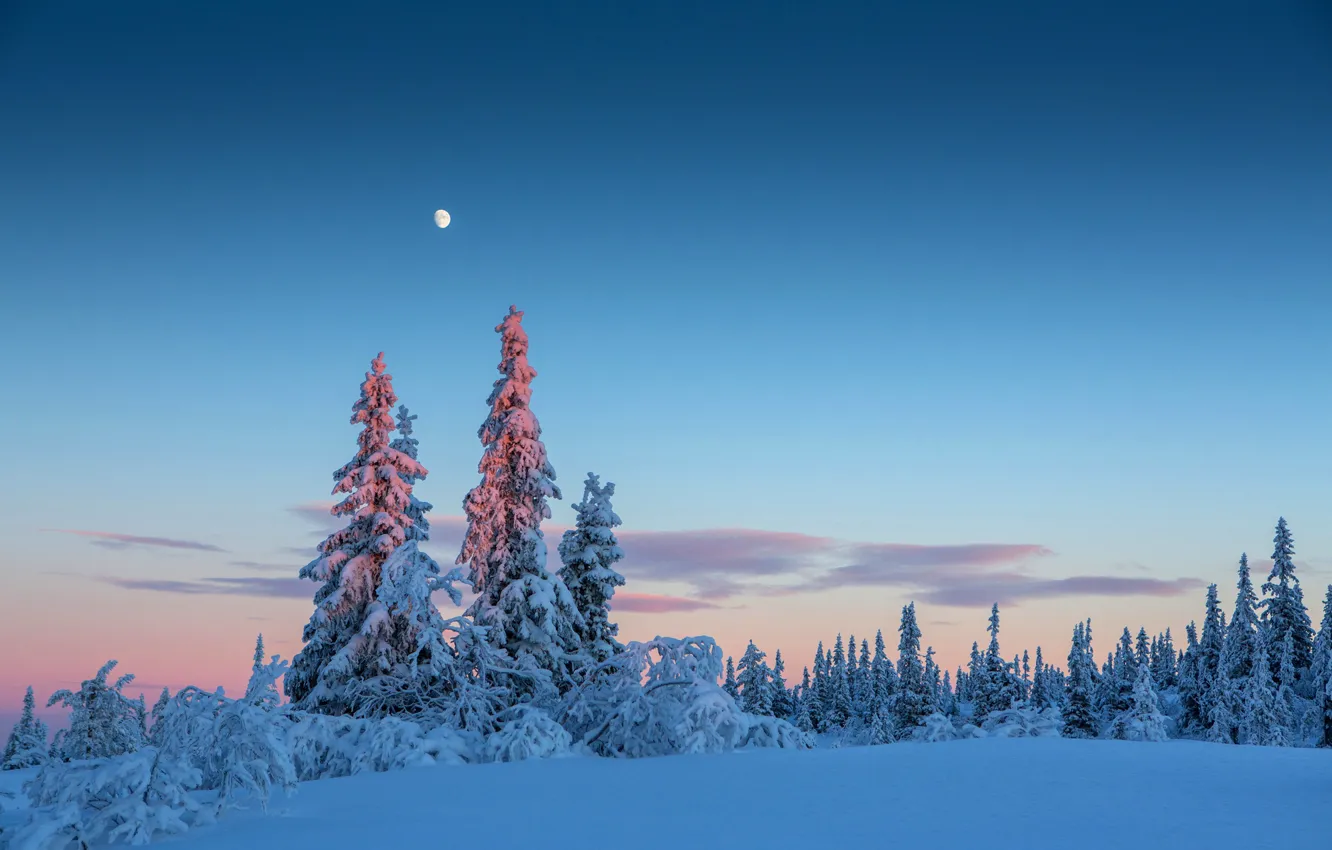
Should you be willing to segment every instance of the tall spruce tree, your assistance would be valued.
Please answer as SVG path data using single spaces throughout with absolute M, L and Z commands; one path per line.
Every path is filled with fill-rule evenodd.
M 772 693 L 770 687 L 770 672 L 765 660 L 766 656 L 751 640 L 744 654 L 737 665 L 737 682 L 740 693 L 740 705 L 743 711 L 752 714 L 766 716 L 772 716 Z
M 1186 627 L 1187 646 L 1179 661 L 1177 679 L 1181 709 L 1180 726 L 1182 731 L 1189 734 L 1195 734 L 1206 728 L 1205 717 L 1200 699 L 1201 689 L 1198 671 L 1200 650 L 1195 623 L 1191 621 Z
M 1069 673 L 1066 684 L 1067 692 L 1063 714 L 1062 736 L 1072 738 L 1096 738 L 1096 725 L 1092 703 L 1093 685 L 1089 671 L 1094 664 L 1088 643 L 1087 632 L 1082 623 L 1078 623 L 1074 629 L 1071 648 L 1067 660 Z
M 841 727 L 845 727 L 851 715 L 851 704 L 846 662 L 846 655 L 842 635 L 838 633 L 834 646 L 832 661 L 829 677 L 832 690 L 829 711 L 829 719 L 832 724 Z
M 1214 708 L 1213 697 L 1219 690 L 1216 685 L 1221 665 L 1221 656 L 1226 642 L 1226 628 L 1218 597 L 1217 586 L 1212 583 L 1207 590 L 1204 621 L 1198 648 L 1198 661 L 1195 671 L 1199 696 L 1200 717 L 1205 728 L 1211 728 Z
M 350 422 L 363 426 L 354 458 L 334 473 L 334 494 L 346 494 L 330 513 L 348 519 L 348 525 L 320 543 L 319 556 L 301 569 L 300 577 L 321 583 L 314 596 L 315 611 L 303 632 L 304 645 L 283 680 L 287 696 L 301 708 L 332 714 L 355 712 L 355 694 L 361 682 L 419 663 L 419 616 L 425 612 L 400 610 L 401 599 L 393 598 L 387 606 L 381 595 L 385 564 L 407 540 L 407 531 L 413 524 L 407 513 L 413 481 L 426 477 L 426 469 L 411 457 L 391 447 L 389 437 L 395 426 L 390 412 L 397 399 L 381 353 L 371 362 Z M 435 664 L 446 663 L 439 636 L 426 635 L 426 643 L 436 648 Z
M 978 722 L 983 722 L 990 714 L 1013 708 L 1017 698 L 1016 677 L 1001 654 L 998 638 L 1000 619 L 998 605 L 994 603 L 987 630 L 990 634 L 990 643 L 983 657 L 981 677 L 974 688 L 976 692 L 974 715 Z
M 602 486 L 597 475 L 588 472 L 582 501 L 573 505 L 577 515 L 575 527 L 564 532 L 559 548 L 562 565 L 559 576 L 569 590 L 583 623 L 576 627 L 582 648 L 595 663 L 603 662 L 624 648 L 617 640 L 618 626 L 610 621 L 611 601 L 616 588 L 624 585 L 625 579 L 613 566 L 625 557 L 612 530 L 622 522 L 610 505 L 615 486 L 611 481 Z
M 578 608 L 563 581 L 547 572 L 547 547 L 539 524 L 551 516 L 548 500 L 562 498 L 541 437 L 541 427 L 530 406 L 533 381 L 538 373 L 528 363 L 528 337 L 521 324 L 523 313 L 511 306 L 509 313 L 495 329 L 501 336 L 500 376 L 486 401 L 491 410 L 477 433 L 485 449 L 478 468 L 482 480 L 467 494 L 463 505 L 468 525 L 457 563 L 469 567 L 468 578 L 477 596 L 467 612 L 478 625 L 489 628 L 488 637 L 494 646 L 503 648 L 518 661 L 528 660 L 552 672 L 561 689 L 571 684 L 561 673 L 566 663 L 577 658 L 578 630 L 584 626 Z
M 1318 747 L 1332 748 L 1332 584 L 1329 584 L 1324 598 L 1322 619 L 1313 647 L 1311 667 L 1313 713 Z
M 795 710 L 794 700 L 784 677 L 785 663 L 780 649 L 776 649 L 771 672 L 772 712 L 775 717 L 788 720 L 794 716 Z
M 903 607 L 901 623 L 899 627 L 899 656 L 897 668 L 898 690 L 895 703 L 894 719 L 898 735 L 904 737 L 914 734 L 914 728 L 928 715 L 929 704 L 926 679 L 920 657 L 920 643 L 921 633 L 917 624 L 914 602 Z
M 1239 734 L 1236 739 L 1237 743 L 1264 746 L 1285 746 L 1289 744 L 1290 718 L 1287 706 L 1278 700 L 1276 687 L 1272 675 L 1265 631 L 1259 630 L 1256 635 L 1253 668 L 1240 687 L 1240 704 L 1241 712 L 1238 721 Z
M 1287 634 L 1291 636 L 1293 649 L 1293 669 L 1297 680 L 1304 677 L 1311 667 L 1314 635 L 1311 619 L 1304 601 L 1302 588 L 1295 572 L 1293 538 L 1285 520 L 1282 516 L 1278 522 L 1274 539 L 1273 566 L 1267 581 L 1261 586 L 1265 597 L 1260 604 L 1263 625 L 1267 631 L 1269 647 L 1281 647 Z M 1273 673 L 1280 683 L 1279 654 L 1272 652 Z
M 1226 666 L 1228 676 L 1237 684 L 1251 675 L 1257 646 L 1259 627 L 1256 607 L 1257 599 L 1252 583 L 1246 554 L 1242 554 L 1239 564 L 1235 609 L 1226 631 L 1226 636 L 1222 654 L 1222 664 Z
M 740 697 L 739 686 L 736 674 L 736 669 L 733 657 L 728 656 L 726 660 L 725 673 L 725 677 L 722 686 L 723 690 L 734 700 L 738 702 Z

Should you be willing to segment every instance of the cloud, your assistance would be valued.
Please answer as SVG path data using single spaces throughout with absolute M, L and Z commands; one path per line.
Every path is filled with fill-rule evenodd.
M 1018 573 L 998 573 L 975 577 L 955 584 L 924 588 L 921 597 L 922 601 L 945 606 L 981 606 L 995 603 L 1011 605 L 1024 600 L 1080 596 L 1143 596 L 1166 597 L 1183 595 L 1203 587 L 1203 582 L 1193 578 L 1161 579 L 1093 575 L 1046 579 Z
M 611 610 L 623 613 L 643 613 L 647 614 L 689 611 L 718 608 L 720 606 L 706 601 L 675 596 L 641 593 L 632 593 L 620 591 L 615 594 L 611 602 Z
M 109 532 L 63 529 L 41 529 L 42 531 L 68 534 L 91 538 L 90 543 L 107 548 L 121 549 L 136 546 L 156 547 L 215 552 L 226 552 L 227 550 L 212 544 L 202 543 L 194 541 L 157 537 L 140 536 Z
M 272 563 L 243 560 L 234 560 L 228 562 L 229 565 L 257 571 L 276 572 L 285 572 L 294 575 L 299 572 L 301 566 L 288 563 Z
M 96 580 L 124 589 L 195 595 L 215 594 L 266 597 L 313 598 L 315 583 L 298 578 L 238 577 L 212 577 L 192 580 L 140 579 L 110 576 L 97 576 Z

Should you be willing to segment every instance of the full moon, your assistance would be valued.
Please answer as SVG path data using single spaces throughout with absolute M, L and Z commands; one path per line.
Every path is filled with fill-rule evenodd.
M 434 221 L 439 228 L 446 228 L 449 224 L 451 220 L 450 214 L 446 211 L 441 209 L 436 211 L 434 214 Z

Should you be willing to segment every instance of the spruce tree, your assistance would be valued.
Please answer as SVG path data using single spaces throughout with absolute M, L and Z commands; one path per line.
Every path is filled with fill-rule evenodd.
M 521 324 L 523 313 L 514 307 L 495 329 L 501 336 L 500 374 L 487 401 L 491 410 L 477 433 L 485 451 L 477 469 L 483 478 L 467 495 L 463 504 L 468 525 L 457 563 L 469 567 L 468 579 L 477 596 L 467 612 L 476 624 L 488 628 L 488 639 L 519 662 L 527 659 L 552 672 L 562 689 L 571 683 L 561 675 L 565 662 L 576 657 L 581 616 L 564 582 L 547 572 L 547 547 L 539 524 L 551 516 L 548 500 L 562 498 L 541 437 L 541 427 L 530 407 L 532 382 L 538 374 L 528 363 L 528 338 Z
M 924 701 L 923 710 L 925 717 L 940 711 L 940 690 L 941 686 L 940 675 L 940 670 L 934 659 L 934 649 L 930 645 L 926 650 L 923 673 L 924 677 Z
M 1302 678 L 1310 669 L 1314 634 L 1310 617 L 1304 601 L 1302 588 L 1295 572 L 1293 539 L 1283 516 L 1278 522 L 1274 539 L 1273 566 L 1267 581 L 1261 587 L 1265 597 L 1260 604 L 1263 625 L 1268 630 L 1269 647 L 1281 647 L 1287 634 L 1291 636 L 1293 651 L 1292 662 L 1296 679 Z M 1272 653 L 1273 672 L 1280 683 L 1279 657 Z
M 920 658 L 920 643 L 921 633 L 918 627 L 913 602 L 903 607 L 901 623 L 899 627 L 899 656 L 897 668 L 898 689 L 895 704 L 894 720 L 898 735 L 904 737 L 909 736 L 928 713 L 927 686 Z
M 582 501 L 573 506 L 577 514 L 575 528 L 565 531 L 559 547 L 562 565 L 558 575 L 570 592 L 583 623 L 576 627 L 583 650 L 595 663 L 603 662 L 624 648 L 617 640 L 618 626 L 610 621 L 611 602 L 616 588 L 624 585 L 625 579 L 613 566 L 625 557 L 612 530 L 622 522 L 612 509 L 611 501 L 615 488 L 613 482 L 601 485 L 597 475 L 588 472 Z
M 772 714 L 779 719 L 789 719 L 795 715 L 794 701 L 784 677 L 785 665 L 780 648 L 775 653 L 771 671 Z
M 814 719 L 811 714 L 811 680 L 809 667 L 803 668 L 802 680 L 795 701 L 795 712 L 792 721 L 797 728 L 804 732 L 809 733 L 815 731 Z
M 33 689 L 29 685 L 24 696 L 21 717 L 10 733 L 0 760 L 0 770 L 13 770 L 39 766 L 48 760 L 48 728 L 44 722 L 36 718 L 34 712 L 35 707 Z
M 1072 738 L 1096 738 L 1096 725 L 1092 707 L 1092 683 L 1089 670 L 1093 663 L 1084 625 L 1079 622 L 1074 628 L 1072 644 L 1067 660 L 1068 666 L 1067 692 L 1063 714 L 1062 736 Z
M 1183 653 L 1178 665 L 1177 681 L 1181 708 L 1180 728 L 1187 733 L 1196 733 L 1206 728 L 1201 699 L 1201 687 L 1198 676 L 1200 648 L 1198 643 L 1196 624 L 1191 621 L 1186 628 L 1187 649 Z
M 419 627 L 416 620 L 426 612 L 402 610 L 395 599 L 390 611 L 381 597 L 386 563 L 406 541 L 412 522 L 407 513 L 413 481 L 426 477 L 426 469 L 411 457 L 391 447 L 389 437 L 395 426 L 390 412 L 397 399 L 381 353 L 371 362 L 350 422 L 362 425 L 354 458 L 334 473 L 334 494 L 346 494 L 332 509 L 332 515 L 348 518 L 348 525 L 322 541 L 318 557 L 301 569 L 300 577 L 322 583 L 314 596 L 315 611 L 303 633 L 304 647 L 295 657 L 283 683 L 288 697 L 301 708 L 331 714 L 351 713 L 357 709 L 355 694 L 361 682 L 419 664 Z M 441 635 L 425 636 L 437 655 L 427 663 L 446 664 Z
M 1165 718 L 1161 711 L 1154 684 L 1148 664 L 1140 663 L 1137 668 L 1136 677 L 1131 697 L 1131 704 L 1128 714 L 1131 719 L 1131 734 L 1115 736 L 1151 742 L 1161 742 L 1166 740 Z
M 1207 590 L 1204 622 L 1198 648 L 1198 661 L 1194 671 L 1198 687 L 1200 718 L 1205 728 L 1211 728 L 1214 706 L 1212 699 L 1217 692 L 1216 681 L 1219 675 L 1221 655 L 1225 644 L 1225 623 L 1218 599 L 1217 586 L 1212 583 Z
M 736 679 L 740 694 L 740 705 L 743 711 L 751 714 L 767 716 L 772 716 L 772 695 L 769 685 L 770 674 L 765 660 L 766 656 L 751 640 L 737 666 L 737 674 Z
M 149 713 L 149 721 L 150 719 L 148 743 L 159 747 L 162 743 L 159 737 L 163 728 L 159 726 L 165 715 L 170 701 L 170 693 L 168 687 L 163 687 L 162 691 Z M 256 672 L 252 670 L 252 675 Z
M 812 690 L 807 699 L 812 724 L 816 731 L 823 732 L 828 728 L 829 717 L 830 713 L 828 709 L 829 689 L 826 684 L 827 657 L 824 651 L 822 641 L 819 641 L 815 654 L 812 686 Z
M 1237 583 L 1237 596 L 1234 613 L 1227 628 L 1221 662 L 1231 680 L 1239 686 L 1252 673 L 1259 628 L 1256 609 L 1257 599 L 1252 583 L 1246 554 L 1242 554 L 1239 564 L 1239 577 Z
M 867 639 L 862 639 L 856 676 L 856 687 L 854 691 L 854 710 L 858 718 L 865 724 L 869 724 L 871 717 L 869 707 L 874 689 L 873 666 Z
M 1242 715 L 1238 719 L 1239 734 L 1236 743 L 1264 746 L 1286 746 L 1289 742 L 1290 717 L 1286 706 L 1278 701 L 1277 690 L 1272 677 L 1266 638 L 1264 631 L 1259 631 L 1256 635 L 1252 672 L 1244 679 L 1240 689 Z
M 999 610 L 996 602 L 992 607 L 988 629 L 991 637 L 989 645 L 982 659 L 983 670 L 975 688 L 975 708 L 973 713 L 979 723 L 984 721 L 990 714 L 1011 709 L 1016 701 L 1015 677 L 1001 655 L 998 639 L 999 627 Z
M 739 687 L 736 675 L 736 669 L 733 657 L 728 656 L 726 661 L 725 674 L 725 678 L 723 684 L 723 690 L 734 700 L 739 701 Z
M 1234 688 L 1226 667 L 1222 665 L 1217 671 L 1216 677 L 1210 684 L 1208 726 L 1205 737 L 1208 742 L 1231 744 L 1236 743 L 1235 736 L 1238 722 L 1232 707 L 1239 701 L 1235 698 Z
M 941 687 L 941 703 L 940 710 L 947 716 L 955 716 L 957 712 L 954 690 L 950 672 L 944 669 Z
M 829 678 L 832 690 L 829 711 L 829 719 L 832 724 L 841 727 L 845 727 L 851 715 L 851 705 L 846 663 L 846 656 L 842 636 L 839 632 L 835 642 Z
M 1313 681 L 1313 712 L 1318 747 L 1332 748 L 1332 584 L 1328 584 L 1324 601 L 1322 621 L 1313 646 L 1310 677 Z
M 258 633 L 256 641 L 256 644 L 252 659 L 252 670 L 256 670 L 264 666 L 267 661 L 265 657 L 265 648 L 262 633 Z
M 1039 644 L 1036 650 L 1035 663 L 1033 668 L 1030 701 L 1033 707 L 1040 711 L 1050 707 L 1050 697 L 1046 690 L 1046 678 L 1041 648 Z

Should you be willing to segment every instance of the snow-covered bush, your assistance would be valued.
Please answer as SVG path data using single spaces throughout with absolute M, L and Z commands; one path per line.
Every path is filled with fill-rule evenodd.
M 182 754 L 173 754 L 151 747 L 120 756 L 48 763 L 26 787 L 33 808 L 27 824 L 15 832 L 8 845 L 10 850 L 62 850 L 71 844 L 80 848 L 103 842 L 148 843 L 155 835 L 183 833 L 191 826 L 211 820 L 211 812 L 202 808 L 191 792 L 200 786 L 202 775 Z
M 1062 718 L 1058 710 L 1053 708 L 1040 711 L 1023 706 L 990 713 L 980 726 L 989 737 L 1061 737 Z
M 302 781 L 347 776 L 364 772 L 379 772 L 435 763 L 432 751 L 448 751 L 453 744 L 442 736 L 428 740 L 419 724 L 392 717 L 375 719 L 305 714 L 298 716 L 288 735 L 288 743 L 297 777 Z
M 510 713 L 510 718 L 501 723 L 500 728 L 485 739 L 484 760 L 495 762 L 510 762 L 528 759 L 567 755 L 570 751 L 572 739 L 568 731 L 541 709 L 517 705 Z
M 721 650 L 710 637 L 668 638 L 659 637 L 651 641 L 630 643 L 622 653 L 582 671 L 583 684 L 567 695 L 560 721 L 582 744 L 601 756 L 642 757 L 680 753 L 719 752 L 746 746 L 810 746 L 807 736 L 784 720 L 746 715 L 718 683 L 723 668 Z
M 935 712 L 923 718 L 921 724 L 915 728 L 913 736 L 916 740 L 927 742 L 938 742 L 955 740 L 958 736 L 951 719 L 940 712 Z
M 51 750 L 65 760 L 76 760 L 111 757 L 133 752 L 143 745 L 143 717 L 140 710 L 141 703 L 123 696 L 122 689 L 134 679 L 133 674 L 126 674 L 108 685 L 108 676 L 118 663 L 112 659 L 100 668 L 92 680 L 84 680 L 77 692 L 66 689 L 55 692 L 48 701 L 48 707 L 59 703 L 71 709 L 70 728 L 58 731 Z

